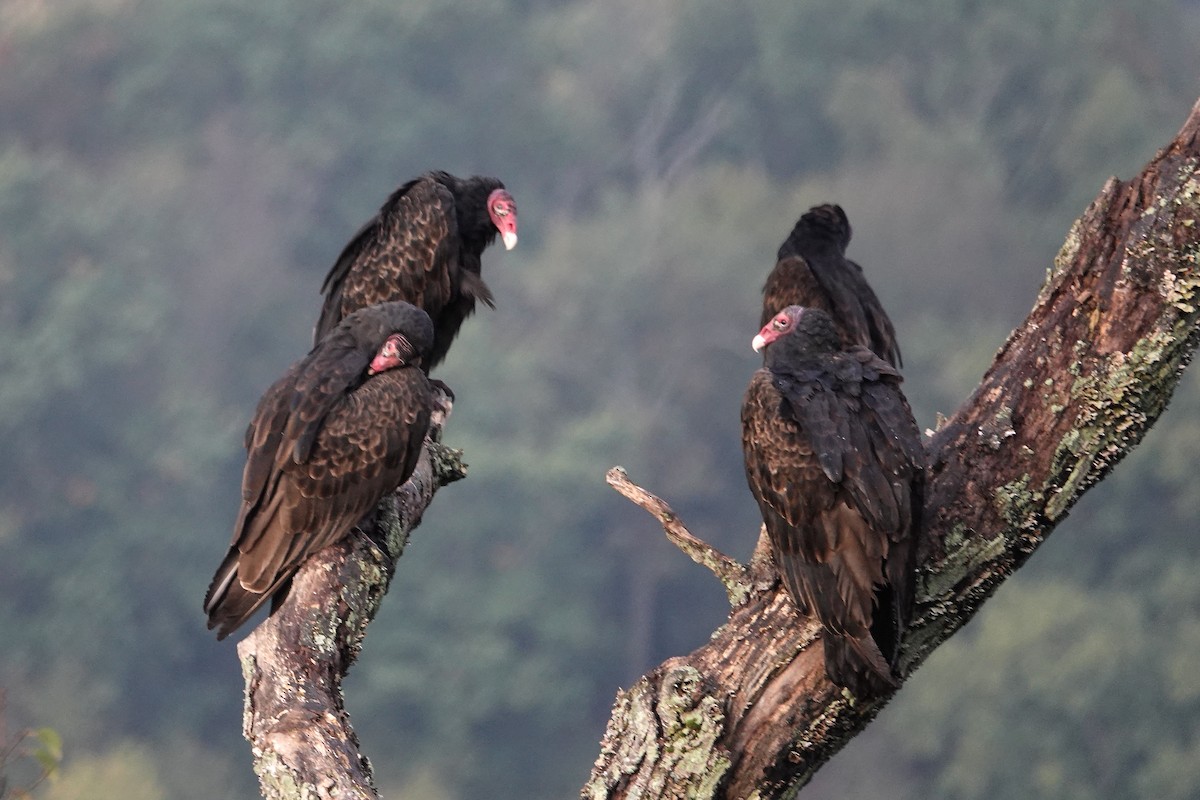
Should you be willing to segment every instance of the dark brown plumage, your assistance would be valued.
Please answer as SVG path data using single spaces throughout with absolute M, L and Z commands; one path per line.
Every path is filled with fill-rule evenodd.
M 845 345 L 857 344 L 867 347 L 896 367 L 903 364 L 893 325 L 866 279 L 860 266 L 844 256 L 853 232 L 841 206 L 831 204 L 814 207 L 802 215 L 778 251 L 776 264 L 764 286 L 760 326 L 765 326 L 778 312 L 791 305 L 822 309 L 831 315 Z
M 774 316 L 755 339 L 755 350 L 766 348 L 766 364 L 753 375 L 742 408 L 744 457 L 749 485 L 760 507 L 783 582 L 802 613 L 815 614 L 824 627 L 825 666 L 831 680 L 860 697 L 874 696 L 896 685 L 893 672 L 899 641 L 911 613 L 914 578 L 914 539 L 922 504 L 924 455 L 920 436 L 895 369 L 862 345 L 843 348 L 833 322 L 825 311 L 791 306 Z
M 407 301 L 425 310 L 434 322 L 435 334 L 433 350 L 425 365 L 426 372 L 443 360 L 464 319 L 474 311 L 477 300 L 493 307 L 493 296 L 481 277 L 481 253 L 500 234 L 508 250 L 517 242 L 517 210 L 514 200 L 498 179 L 479 176 L 463 179 L 435 170 L 408 182 L 392 193 L 375 217 L 365 224 L 347 244 L 326 278 L 321 290 L 325 297 L 314 338 L 319 342 L 347 313 L 385 301 Z
M 242 484 L 242 502 L 230 549 L 213 579 L 204 602 L 209 629 L 216 627 L 221 639 L 237 628 L 267 600 L 286 591 L 291 577 L 308 557 L 342 538 L 365 515 L 412 474 L 429 424 L 433 400 L 430 383 L 420 366 L 433 344 L 433 325 L 425 312 L 407 303 L 392 302 L 357 311 L 346 318 L 263 395 L 245 437 L 247 457 Z

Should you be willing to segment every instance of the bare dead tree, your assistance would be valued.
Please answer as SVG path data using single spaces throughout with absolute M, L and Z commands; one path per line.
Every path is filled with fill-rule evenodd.
M 1164 410 L 1200 336 L 1200 102 L 1176 138 L 1130 182 L 1111 180 L 1070 231 L 1028 319 L 1012 333 L 971 398 L 932 435 L 917 614 L 902 659 L 906 675 L 973 616 L 992 591 L 1030 556 L 1082 494 L 1133 448 Z M 706 645 L 685 656 L 670 659 L 619 693 L 591 776 L 582 793 L 585 798 L 780 798 L 793 796 L 819 767 L 872 719 L 886 700 L 857 705 L 826 679 L 817 623 L 800 617 L 778 584 L 762 537 L 749 564 L 742 565 L 692 536 L 666 503 L 633 484 L 618 468 L 608 475 L 613 486 L 657 517 L 673 542 L 722 580 L 731 602 L 731 616 Z M 286 603 L 238 647 L 247 684 L 245 727 L 265 798 L 378 797 L 342 703 L 341 685 L 408 539 L 437 488 L 464 474 L 456 453 L 430 441 L 416 473 L 391 506 L 362 526 L 369 534 L 330 549 L 300 571 Z
M 1178 136 L 1130 182 L 1111 179 L 1069 233 L 1028 318 L 1008 339 L 972 396 L 927 442 L 930 464 L 921 546 L 918 609 L 902 659 L 905 676 L 970 619 L 998 585 L 1024 563 L 1079 498 L 1135 446 L 1164 409 L 1197 343 L 1200 296 L 1200 106 L 1198 102 Z M 692 537 L 667 504 L 632 483 L 618 467 L 608 474 L 612 486 L 658 518 L 670 539 L 722 580 L 732 604 L 731 616 L 707 644 L 686 656 L 670 659 L 618 694 L 593 772 L 581 795 L 590 800 L 648 798 L 780 798 L 793 796 L 830 757 L 867 725 L 887 700 L 857 705 L 825 677 L 818 624 L 799 616 L 778 583 L 762 538 L 749 565 L 742 565 Z

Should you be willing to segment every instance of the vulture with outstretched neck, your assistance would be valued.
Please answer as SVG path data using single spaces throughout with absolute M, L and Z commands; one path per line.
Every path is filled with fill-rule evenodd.
M 764 286 L 760 326 L 765 326 L 778 313 L 788 306 L 797 305 L 825 310 L 832 317 L 844 344 L 865 346 L 898 368 L 902 364 L 900 350 L 893 325 L 858 264 L 844 256 L 851 237 L 851 228 L 847 217 L 840 205 L 828 204 L 814 207 L 801 216 L 778 251 L 776 264 Z
M 412 475 L 429 425 L 434 400 L 431 385 L 422 368 L 434 342 L 434 328 L 426 312 L 408 303 L 391 302 L 356 311 L 345 318 L 263 395 L 245 437 L 247 456 L 242 483 L 242 502 L 230 547 L 203 601 L 209 628 L 216 628 L 221 639 L 239 627 L 267 600 L 285 595 L 292 576 L 307 558 L 345 536 L 368 512 Z
M 385 202 L 378 213 L 355 234 L 335 262 L 322 287 L 324 302 L 314 333 L 318 342 L 346 316 L 355 310 L 388 301 L 407 301 L 425 310 L 433 321 L 435 333 L 432 352 L 424 365 L 426 372 L 443 360 L 462 323 L 480 301 L 493 307 L 493 298 L 481 275 L 481 255 L 499 234 L 506 249 L 512 249 L 517 243 L 517 208 L 512 196 L 498 179 L 479 176 L 461 179 L 442 171 L 431 171 L 402 185 Z
M 896 685 L 894 670 L 900 641 L 911 614 L 915 576 L 914 553 L 924 486 L 922 442 L 895 368 L 861 345 L 843 346 L 831 316 L 819 309 L 790 306 L 773 316 L 754 339 L 754 350 L 765 350 L 765 365 L 753 375 L 742 408 L 744 459 L 749 486 L 760 507 L 782 582 L 802 613 L 816 616 L 822 624 L 826 671 L 833 682 L 860 697 L 875 697 Z

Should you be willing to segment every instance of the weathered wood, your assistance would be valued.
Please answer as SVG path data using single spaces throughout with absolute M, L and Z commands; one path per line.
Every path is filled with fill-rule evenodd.
M 360 532 L 322 551 L 299 569 L 285 602 L 237 646 L 246 685 L 243 731 L 250 744 L 264 799 L 275 800 L 327 797 L 360 800 L 377 799 L 369 761 L 362 755 L 343 702 L 341 682 L 360 650 L 366 631 L 390 585 L 396 562 L 438 488 L 466 475 L 459 453 L 436 441 L 451 405 L 447 402 L 443 411 L 436 413 L 417 467 L 409 481 L 360 525 Z
M 1131 182 L 1110 181 L 1070 231 L 1028 318 L 1008 339 L 971 398 L 929 439 L 930 469 L 923 525 L 917 613 L 902 656 L 906 675 L 971 618 L 996 587 L 1029 557 L 1082 495 L 1135 446 L 1164 409 L 1197 344 L 1200 289 L 1200 109 L 1198 102 L 1178 136 Z M 777 798 L 793 796 L 812 774 L 872 719 L 886 701 L 856 705 L 826 679 L 816 623 L 799 617 L 778 584 L 756 579 L 753 561 L 746 593 L 731 593 L 731 616 L 708 643 L 687 656 L 670 659 L 619 694 L 593 772 L 581 795 L 586 798 Z M 651 512 L 687 532 L 665 503 Z

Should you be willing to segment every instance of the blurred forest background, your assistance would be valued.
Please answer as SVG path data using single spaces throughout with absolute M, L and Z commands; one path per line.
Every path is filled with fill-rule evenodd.
M 200 598 L 231 534 L 242 462 L 241 436 L 259 393 L 307 349 L 322 278 L 346 240 L 400 182 L 431 167 L 501 176 L 520 204 L 521 246 L 487 251 L 483 268 L 500 304 L 470 320 L 440 375 L 459 395 L 446 441 L 465 450 L 471 477 L 440 492 L 406 556 L 347 687 L 348 705 L 386 797 L 413 800 L 573 797 L 588 773 L 615 691 L 666 657 L 697 647 L 726 616 L 720 585 L 666 544 L 655 522 L 604 486 L 603 472 L 615 463 L 674 504 L 694 532 L 742 559 L 753 549 L 758 519 L 742 473 L 737 409 L 751 371 L 759 289 L 793 220 L 815 202 L 840 201 L 857 231 L 848 254 L 863 265 L 903 337 L 907 391 L 923 428 L 962 403 L 1010 329 L 1024 317 L 1067 230 L 1111 173 L 1129 178 L 1176 132 L 1200 90 L 1200 3 L 1180 0 L 807 0 L 403 0 L 0 0 L 0 687 L 7 690 L 9 726 L 53 725 L 66 742 L 62 780 L 37 792 L 49 800 L 144 800 L 258 796 L 240 726 L 241 680 L 234 648 L 205 632 Z M 932 657 L 878 721 L 820 774 L 804 798 L 1193 798 L 1200 779 L 1200 489 L 1200 383 L 1193 372 L 1160 424 L 969 627 Z

